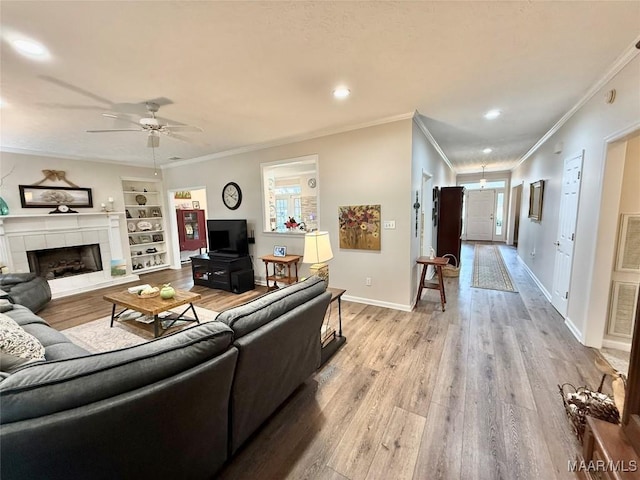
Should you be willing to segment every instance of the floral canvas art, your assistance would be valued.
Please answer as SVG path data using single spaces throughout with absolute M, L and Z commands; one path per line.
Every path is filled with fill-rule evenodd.
M 380 229 L 381 205 L 360 205 L 358 206 L 349 206 L 339 207 L 339 228 L 340 248 L 348 249 L 381 250 Z

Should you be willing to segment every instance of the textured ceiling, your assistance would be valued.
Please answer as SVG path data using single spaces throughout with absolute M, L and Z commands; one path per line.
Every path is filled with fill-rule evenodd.
M 511 167 L 557 120 L 573 106 L 638 35 L 640 2 L 83 2 L 4 1 L 0 2 L 0 17 L 3 38 L 16 32 L 43 42 L 52 53 L 49 61 L 33 61 L 17 54 L 6 41 L 2 42 L 0 71 L 2 101 L 0 145 L 2 149 L 148 165 L 152 163 L 144 132 L 89 134 L 84 130 L 112 128 L 121 124 L 100 115 L 103 111 L 127 114 L 136 122 L 145 112 L 143 101 L 160 97 L 172 102 L 160 107 L 160 117 L 203 128 L 204 133 L 183 133 L 197 144 L 162 137 L 156 154 L 162 164 L 172 157 L 188 159 L 250 145 L 259 144 L 372 121 L 418 110 L 427 126 L 459 172 L 476 171 L 486 162 L 488 171 Z M 331 97 L 332 88 L 344 83 L 352 90 L 352 97 L 340 102 Z M 488 121 L 481 115 L 493 107 L 505 112 L 498 120 Z M 487 156 L 480 152 L 486 146 L 495 150 Z

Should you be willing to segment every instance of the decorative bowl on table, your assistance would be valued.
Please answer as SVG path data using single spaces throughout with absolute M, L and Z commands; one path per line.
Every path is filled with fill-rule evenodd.
M 138 296 L 142 298 L 151 298 L 156 297 L 160 295 L 160 289 L 157 287 L 152 287 L 145 289 L 138 292 Z

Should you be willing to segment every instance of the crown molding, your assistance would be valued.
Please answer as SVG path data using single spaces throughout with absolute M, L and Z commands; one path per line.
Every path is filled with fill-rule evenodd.
M 338 127 L 333 127 L 303 134 L 283 138 L 267 142 L 249 145 L 190 159 L 183 160 L 161 165 L 160 168 L 164 170 L 217 159 L 250 152 L 286 145 L 322 137 L 328 136 L 399 121 L 413 118 L 414 114 L 413 112 L 386 117 L 368 122 Z
M 518 160 L 515 166 L 511 168 L 511 172 L 516 169 L 534 153 L 571 118 L 601 89 L 610 81 L 628 64 L 640 53 L 640 51 L 636 45 L 640 40 L 640 35 L 630 46 L 626 48 L 620 56 L 612 63 L 599 80 L 594 83 L 580 100 L 564 115 Z
M 96 163 L 102 163 L 123 166 L 132 166 L 153 169 L 153 166 L 149 166 L 148 164 L 129 162 L 125 162 L 113 160 L 96 158 L 90 159 L 86 157 L 67 154 L 52 153 L 11 147 L 0 146 L 0 153 L 12 153 L 17 154 L 59 159 L 75 161 L 88 161 Z
M 445 153 L 439 145 L 431 133 L 421 119 L 421 115 L 417 109 L 413 116 L 413 121 L 419 128 L 440 156 L 442 160 L 446 163 L 453 172 L 456 173 L 456 169 L 455 169 Z

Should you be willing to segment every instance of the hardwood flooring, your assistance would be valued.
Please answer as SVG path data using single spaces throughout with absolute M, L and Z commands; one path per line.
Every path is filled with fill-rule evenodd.
M 519 263 L 513 248 L 500 247 L 519 293 L 470 288 L 474 245 L 464 245 L 460 278 L 446 278 L 447 312 L 440 312 L 438 291 L 426 291 L 416 310 L 409 313 L 342 301 L 343 329 L 348 342 L 323 368 L 301 386 L 218 475 L 223 479 L 330 479 L 334 480 L 385 479 L 560 479 L 575 478 L 566 467 L 580 449 L 566 418 L 557 386 L 563 383 L 597 386 L 601 377 L 594 365 L 595 351 L 580 345 Z M 40 315 L 60 329 L 109 315 L 109 304 L 101 299 L 105 291 L 123 289 L 119 287 L 53 301 Z M 204 297 L 199 304 L 218 311 L 246 301 L 264 291 L 236 295 L 200 287 L 192 287 Z M 190 268 L 179 271 L 165 271 L 141 276 L 145 283 L 171 282 L 176 288 L 192 288 Z

